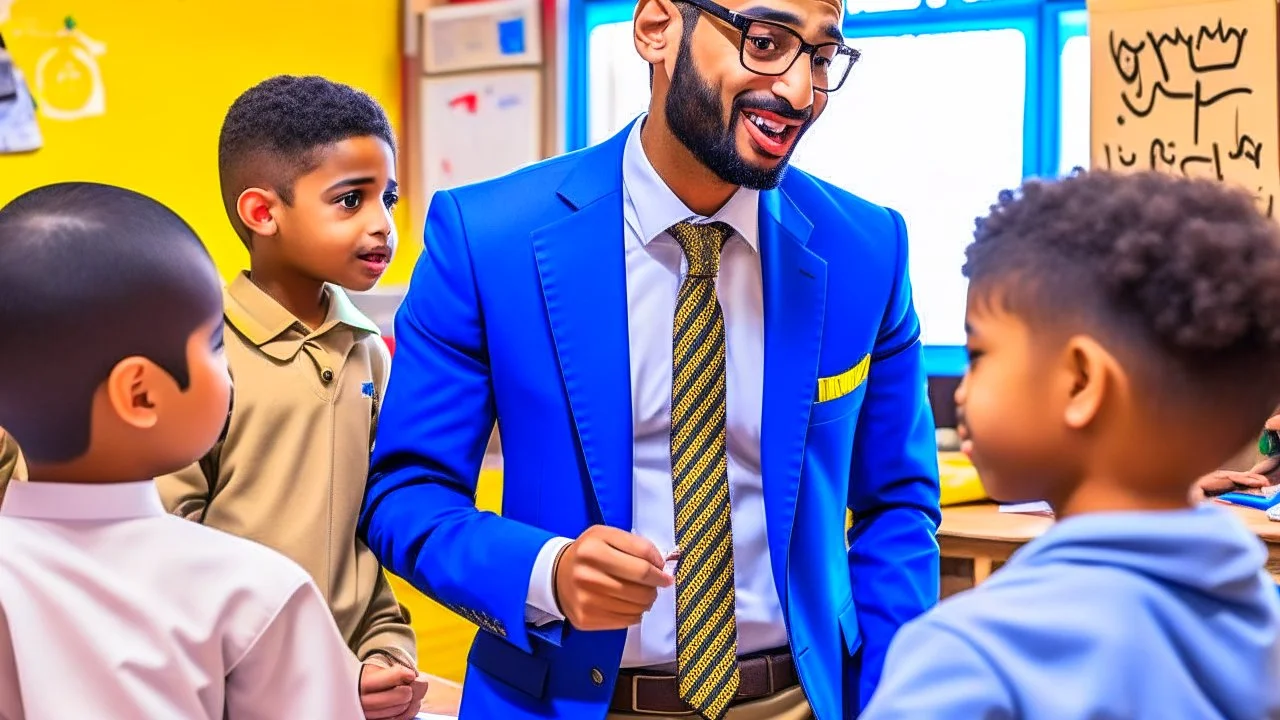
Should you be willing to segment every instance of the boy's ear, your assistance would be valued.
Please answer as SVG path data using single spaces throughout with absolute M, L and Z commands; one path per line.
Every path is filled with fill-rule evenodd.
M 246 228 L 255 235 L 267 237 L 275 235 L 278 231 L 276 212 L 281 203 L 279 196 L 275 191 L 255 187 L 244 190 L 237 199 L 236 207 L 239 218 Z
M 1063 420 L 1070 429 L 1083 430 L 1096 421 L 1105 404 L 1112 403 L 1129 391 L 1127 376 L 1112 354 L 1090 336 L 1076 336 L 1068 339 L 1063 358 L 1064 384 L 1070 388 L 1063 411 Z
M 167 373 L 148 359 L 138 356 L 132 356 L 124 359 L 115 365 L 108 377 L 105 388 L 110 406 L 117 417 L 126 424 L 140 430 L 150 429 L 158 423 L 157 395 L 161 388 L 157 386 L 157 380 L 162 376 L 167 378 Z

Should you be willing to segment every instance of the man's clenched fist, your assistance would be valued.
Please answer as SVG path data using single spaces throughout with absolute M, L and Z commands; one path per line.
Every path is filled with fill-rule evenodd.
M 634 534 L 612 527 L 598 525 L 589 528 L 562 551 L 555 567 L 554 582 L 557 602 L 562 612 L 574 627 L 583 630 L 604 630 L 623 629 L 636 624 L 655 601 L 658 588 L 672 586 L 675 578 L 664 571 L 664 558 L 652 542 Z

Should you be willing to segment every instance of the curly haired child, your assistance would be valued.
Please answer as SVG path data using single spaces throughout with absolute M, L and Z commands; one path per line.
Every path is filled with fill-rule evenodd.
M 1263 568 L 1266 555 L 1258 539 L 1226 509 L 1192 502 L 1191 485 L 1247 443 L 1280 401 L 1280 228 L 1258 213 L 1248 195 L 1219 183 L 1153 174 L 1086 172 L 1056 182 L 1028 181 L 1019 192 L 1004 192 L 977 229 L 964 270 L 970 281 L 966 322 L 971 363 L 960 396 L 971 456 L 990 495 L 1001 502 L 1048 500 L 1059 521 L 983 584 L 946 602 L 902 629 L 891 646 L 881 684 L 863 718 L 1240 718 L 1280 717 L 1280 598 Z

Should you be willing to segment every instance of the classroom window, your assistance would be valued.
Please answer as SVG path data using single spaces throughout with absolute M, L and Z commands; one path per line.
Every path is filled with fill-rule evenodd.
M 1023 33 L 1015 29 L 988 30 L 862 38 L 852 41 L 864 54 L 843 88 L 831 96 L 823 116 L 813 125 L 793 154 L 793 164 L 875 203 L 894 208 L 904 215 L 911 240 L 910 270 L 925 345 L 964 345 L 963 317 L 966 285 L 960 271 L 966 245 L 971 241 L 975 218 L 984 213 L 1001 189 L 1016 186 L 1023 176 L 1023 121 L 1026 79 L 1026 43 Z
M 1061 142 L 1059 169 L 1060 174 L 1068 173 L 1075 167 L 1088 167 L 1090 159 L 1089 78 L 1090 68 L 1089 41 L 1087 36 L 1077 36 L 1066 41 L 1061 56 L 1060 124 Z
M 1090 102 L 1089 95 L 1090 73 L 1090 54 L 1089 39 L 1085 31 L 1085 11 L 1077 10 L 1061 14 L 1059 21 L 1061 32 L 1066 38 L 1061 50 L 1059 63 L 1060 77 L 1060 131 L 1059 174 L 1066 174 L 1076 167 L 1088 167 L 1090 163 Z
M 920 7 L 922 0 L 849 0 L 846 6 L 847 13 L 851 15 L 861 13 L 884 12 L 910 10 Z
M 639 114 L 647 110 L 649 99 L 649 65 L 636 53 L 631 20 L 596 25 L 590 32 L 588 46 L 590 71 L 588 75 L 589 89 L 588 117 L 589 143 L 594 144 L 603 141 L 624 127 Z

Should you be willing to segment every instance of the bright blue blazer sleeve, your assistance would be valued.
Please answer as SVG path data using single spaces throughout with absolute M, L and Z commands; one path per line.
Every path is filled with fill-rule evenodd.
M 904 222 L 899 214 L 889 210 L 895 232 L 893 238 L 897 248 L 896 280 L 873 351 L 867 391 L 854 443 L 853 475 L 849 484 L 848 506 L 855 519 L 849 535 L 849 571 L 863 643 L 857 669 L 856 687 L 850 688 L 860 707 L 865 706 L 879 680 L 891 639 L 901 626 L 937 603 L 939 595 L 939 551 L 935 535 L 940 522 L 938 471 L 935 429 L 928 400 L 919 322 L 913 306 L 907 260 L 907 241 Z
M 439 192 L 431 202 L 424 235 L 424 250 L 411 279 L 411 286 L 395 320 L 396 351 L 376 438 L 360 531 L 370 547 L 388 569 L 445 606 L 527 652 L 531 650 L 530 630 L 525 621 L 525 607 L 532 566 L 542 545 L 553 537 L 551 533 L 475 508 L 475 494 L 481 463 L 496 418 L 484 327 L 466 231 L 456 202 L 449 192 Z

